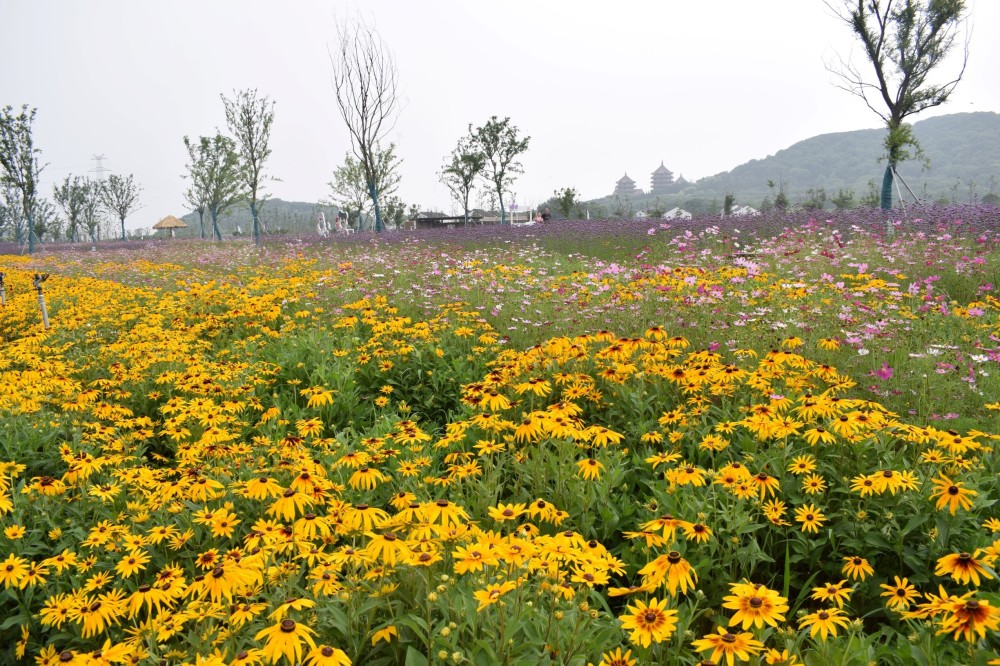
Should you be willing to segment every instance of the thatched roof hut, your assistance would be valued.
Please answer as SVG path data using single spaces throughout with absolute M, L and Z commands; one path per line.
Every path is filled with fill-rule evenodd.
M 180 228 L 186 228 L 189 226 L 181 220 L 173 216 L 169 215 L 151 227 L 156 230 L 164 229 L 169 231 L 170 237 L 174 238 L 174 230 Z

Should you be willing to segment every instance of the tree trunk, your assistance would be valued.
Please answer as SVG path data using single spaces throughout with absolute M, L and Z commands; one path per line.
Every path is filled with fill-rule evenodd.
M 32 255 L 34 251 L 34 240 L 35 236 L 34 231 L 34 226 L 31 213 L 30 214 L 30 210 L 26 213 L 27 221 L 28 242 L 29 248 L 29 255 Z
M 124 224 L 125 220 L 125 216 L 120 218 L 121 223 L 122 239 L 123 241 L 127 241 L 127 237 Z
M 378 198 L 378 192 L 376 184 L 373 182 L 369 182 L 369 193 L 372 199 L 375 218 L 375 232 L 383 232 L 385 228 L 381 209 Z
M 895 161 L 890 159 L 884 172 L 880 202 L 882 210 L 892 210 L 892 197 L 893 175 L 895 167 Z
M 261 238 L 259 227 L 258 214 L 255 200 L 251 200 L 251 209 L 253 221 L 253 239 L 256 244 L 260 244 Z
M 222 241 L 221 233 L 217 223 L 218 209 L 213 207 L 210 212 L 212 222 L 213 234 L 215 238 L 218 242 Z
M 502 192 L 498 191 L 498 196 L 500 208 L 501 216 L 501 225 L 507 224 L 506 220 L 505 211 L 502 195 Z
M 200 231 L 201 238 L 204 239 L 205 237 L 204 213 L 204 209 L 198 211 L 199 215 Z

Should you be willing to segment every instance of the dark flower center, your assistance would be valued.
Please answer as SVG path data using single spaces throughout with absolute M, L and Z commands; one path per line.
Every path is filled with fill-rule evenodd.
M 294 621 L 290 619 L 287 619 L 282 621 L 280 625 L 280 629 L 282 632 L 289 633 L 295 631 L 295 627 L 296 625 Z
M 722 638 L 723 642 L 732 644 L 736 642 L 736 636 L 731 633 L 726 633 Z
M 756 609 L 761 607 L 763 604 L 763 600 L 757 597 L 751 597 L 748 602 L 749 606 Z
M 826 611 L 821 611 L 817 616 L 820 620 L 825 621 L 829 619 L 829 613 L 825 612 Z
M 675 551 L 670 551 L 667 556 L 667 560 L 672 564 L 676 564 L 682 560 L 681 556 L 679 552 Z
M 643 617 L 646 623 L 651 624 L 656 621 L 658 617 L 657 613 L 651 611 L 647 611 Z

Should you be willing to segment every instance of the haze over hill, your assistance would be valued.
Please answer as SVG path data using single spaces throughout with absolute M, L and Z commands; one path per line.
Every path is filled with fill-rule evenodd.
M 870 179 L 880 184 L 884 163 L 879 161 L 885 129 L 868 129 L 819 135 L 798 142 L 765 158 L 752 160 L 727 171 L 690 183 L 675 194 L 660 195 L 660 205 L 670 208 L 676 205 L 696 213 L 717 210 L 726 194 L 732 192 L 738 203 L 759 207 L 765 198 L 774 198 L 779 186 L 783 186 L 792 205 L 804 200 L 808 189 L 824 188 L 829 197 L 841 189 L 853 190 L 858 200 L 868 192 Z M 989 112 L 953 114 L 929 118 L 914 123 L 914 132 L 931 164 L 925 171 L 919 161 L 904 162 L 897 170 L 919 199 L 930 201 L 941 199 L 964 201 L 977 200 L 991 191 L 1000 195 L 1000 114 Z M 636 211 L 654 204 L 656 197 L 649 194 L 631 196 L 631 203 Z M 612 207 L 612 196 L 589 202 L 594 207 Z M 633 175 L 640 187 L 648 185 L 648 178 Z M 667 165 L 683 172 L 682 165 Z M 769 180 L 776 184 L 774 190 L 768 189 Z
M 751 160 L 732 169 L 688 184 L 674 194 L 660 195 L 640 194 L 629 198 L 634 213 L 658 205 L 667 209 L 678 206 L 695 213 L 718 212 L 726 193 L 734 193 L 737 203 L 759 207 L 765 198 L 773 198 L 782 184 L 792 206 L 807 198 L 807 190 L 821 188 L 832 198 L 841 188 L 853 190 L 858 201 L 868 192 L 870 179 L 880 183 L 884 163 L 879 163 L 884 129 L 868 129 L 825 134 L 805 139 L 762 159 Z M 964 201 L 977 200 L 989 193 L 1000 194 L 1000 113 L 978 112 L 933 117 L 914 123 L 914 132 L 931 162 L 928 170 L 922 170 L 920 162 L 912 161 L 900 165 L 899 173 L 916 195 L 929 202 L 940 199 Z M 337 208 L 309 202 L 294 202 L 272 199 L 263 207 L 262 214 L 270 233 L 310 233 L 316 231 L 315 214 L 320 209 L 331 219 Z M 238 206 L 219 219 L 224 236 L 247 230 L 251 220 L 248 207 Z M 612 196 L 585 203 L 592 217 L 611 216 L 613 209 Z M 197 213 L 190 213 L 183 218 L 191 228 L 177 232 L 179 236 L 199 236 Z M 648 186 L 648 176 L 636 176 L 640 186 Z M 768 180 L 775 183 L 774 191 L 768 188 Z M 206 229 L 210 228 L 210 221 L 206 215 Z

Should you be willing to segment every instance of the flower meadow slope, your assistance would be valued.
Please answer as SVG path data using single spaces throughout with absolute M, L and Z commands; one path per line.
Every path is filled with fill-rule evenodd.
M 532 237 L 491 250 L 418 238 L 399 243 L 294 244 L 257 251 L 241 246 L 158 250 L 137 261 L 125 252 L 0 259 L 9 297 L 0 315 L 0 521 L 0 632 L 7 662 L 47 664 L 373 664 L 992 663 L 1000 650 L 1000 602 L 995 567 L 1000 551 L 995 375 L 1000 327 L 994 236 L 898 233 L 893 239 L 806 222 L 732 250 L 734 231 L 651 228 L 636 252 L 613 263 L 562 250 L 553 238 Z M 44 287 L 53 328 L 43 330 L 30 280 L 35 270 L 52 273 Z

